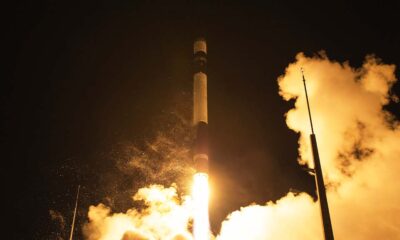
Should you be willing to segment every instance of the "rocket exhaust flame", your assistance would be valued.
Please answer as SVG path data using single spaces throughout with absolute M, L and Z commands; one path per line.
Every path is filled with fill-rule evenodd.
M 196 173 L 194 176 L 194 182 L 192 192 L 193 202 L 194 206 L 193 215 L 194 220 L 193 231 L 193 235 L 195 240 L 209 240 L 210 229 L 209 220 L 208 208 L 209 196 L 209 192 L 208 175 L 205 173 Z

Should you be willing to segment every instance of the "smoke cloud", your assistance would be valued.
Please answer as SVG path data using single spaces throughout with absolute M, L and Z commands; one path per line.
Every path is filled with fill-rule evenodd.
M 324 175 L 328 190 L 328 198 L 335 237 L 339 239 L 367 240 L 371 239 L 400 239 L 400 185 L 396 184 L 399 179 L 400 134 L 399 123 L 392 115 L 384 110 L 382 107 L 397 96 L 389 96 L 389 90 L 396 80 L 395 73 L 395 66 L 382 63 L 380 59 L 373 56 L 367 56 L 361 68 L 352 68 L 347 62 L 341 63 L 329 60 L 325 53 L 312 57 L 307 57 L 301 53 L 296 56 L 296 61 L 287 67 L 284 75 L 279 77 L 278 82 L 280 90 L 279 94 L 286 100 L 295 99 L 295 107 L 286 114 L 286 121 L 289 128 L 300 133 L 299 146 L 299 163 L 313 167 L 311 147 L 309 137 L 311 132 L 301 74 L 301 68 L 304 69 L 312 110 L 315 131 L 317 138 Z M 295 196 L 291 193 L 274 203 L 269 203 L 265 206 L 249 206 L 231 214 L 223 224 L 219 239 L 323 239 L 321 221 L 318 204 L 305 194 Z M 243 228 L 246 222 L 253 222 L 251 226 Z
M 400 166 L 400 126 L 398 120 L 382 108 L 391 101 L 395 101 L 399 97 L 390 95 L 390 88 L 396 81 L 394 65 L 385 64 L 379 59 L 373 56 L 367 56 L 361 68 L 353 68 L 347 62 L 343 63 L 332 61 L 323 52 L 315 56 L 308 57 L 301 53 L 296 56 L 296 60 L 287 67 L 284 74 L 278 78 L 279 94 L 286 100 L 295 100 L 294 108 L 286 114 L 286 121 L 289 128 L 300 134 L 298 164 L 313 167 L 309 134 L 311 134 L 300 68 L 303 68 L 306 79 L 324 176 L 327 184 L 327 191 L 334 232 L 336 239 L 368 240 L 383 239 L 400 239 L 400 189 L 398 173 Z M 149 187 L 140 189 L 132 199 L 136 202 L 142 202 L 143 207 L 130 209 L 124 213 L 112 213 L 110 208 L 102 204 L 90 207 L 88 216 L 89 221 L 83 229 L 88 240 L 129 239 L 192 239 L 191 232 L 192 205 L 190 196 L 178 196 L 176 185 L 166 188 L 161 185 L 150 185 Z M 274 203 L 270 201 L 264 205 L 250 205 L 230 214 L 222 224 L 220 233 L 215 238 L 219 240 L 233 240 L 237 239 L 262 240 L 276 239 L 287 240 L 300 239 L 315 240 L 323 239 L 323 234 L 319 206 L 307 193 L 289 193 Z M 142 154 L 145 158 L 130 158 L 121 165 L 121 169 L 133 167 L 156 178 L 161 176 L 154 175 L 158 171 L 149 170 L 148 163 L 153 156 L 148 154 Z M 148 144 L 153 153 L 171 153 L 168 149 L 174 148 L 166 138 L 159 138 L 155 148 Z M 185 156 L 188 152 L 183 151 L 181 155 Z
M 191 239 L 191 237 L 188 226 L 191 210 L 190 198 L 185 197 L 179 199 L 175 185 L 165 189 L 162 185 L 152 185 L 146 188 L 142 188 L 133 196 L 133 200 L 144 204 L 144 207 L 139 210 L 134 208 L 130 209 L 125 213 L 112 213 L 110 208 L 102 204 L 90 207 L 88 216 L 89 220 L 88 224 L 84 226 L 84 233 L 88 240 L 113 240 L 118 239 L 129 240 L 152 239 L 168 239 L 172 240 L 185 239 Z

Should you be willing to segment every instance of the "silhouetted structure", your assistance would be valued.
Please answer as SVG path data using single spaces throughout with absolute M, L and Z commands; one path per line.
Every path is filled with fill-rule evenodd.
M 80 186 L 79 184 L 78 186 L 76 198 L 73 217 L 71 228 L 69 240 L 72 240 L 73 238 L 74 228 L 76 216 L 77 210 L 79 196 Z
M 318 197 L 320 204 L 325 240 L 334 240 L 333 230 L 331 222 L 329 208 L 325 188 L 319 155 L 316 138 L 314 132 L 313 124 L 312 120 L 311 113 L 306 84 L 306 82 L 303 71 L 302 72 L 303 82 L 306 96 L 308 112 L 312 132 L 310 136 L 313 156 L 314 162 L 314 174 Z

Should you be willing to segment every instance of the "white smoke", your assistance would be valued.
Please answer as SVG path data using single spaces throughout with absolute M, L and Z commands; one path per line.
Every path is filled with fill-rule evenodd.
M 373 56 L 367 56 L 362 67 L 354 68 L 347 63 L 339 63 L 331 60 L 323 53 L 313 57 L 307 57 L 301 53 L 296 56 L 296 61 L 288 66 L 284 74 L 278 80 L 281 96 L 286 100 L 295 99 L 295 107 L 286 114 L 286 121 L 289 128 L 299 133 L 299 163 L 313 166 L 309 137 L 310 129 L 300 68 L 303 68 L 307 81 L 314 123 L 324 176 L 328 187 L 327 191 L 335 239 L 370 240 L 383 239 L 387 240 L 400 239 L 400 186 L 399 182 L 400 158 L 400 126 L 397 120 L 383 109 L 384 104 L 399 97 L 389 95 L 389 90 L 396 80 L 394 65 L 385 64 Z M 124 213 L 112 213 L 110 208 L 100 204 L 89 208 L 89 222 L 83 229 L 88 240 L 135 239 L 192 239 L 191 231 L 192 205 L 189 197 L 178 198 L 176 187 L 165 188 L 160 185 L 153 185 L 139 191 L 134 197 L 134 201 L 143 201 L 145 208 L 141 210 L 133 208 Z M 275 203 L 269 202 L 264 205 L 250 205 L 230 214 L 222 224 L 221 231 L 215 239 L 222 240 L 248 239 L 253 240 L 289 240 L 298 239 L 315 240 L 323 239 L 319 206 L 307 193 L 289 193 Z
M 275 203 L 269 202 L 264 206 L 257 205 L 253 205 L 241 208 L 241 209 L 230 214 L 227 219 L 223 222 L 220 235 L 216 238 L 220 240 L 251 239 L 252 240 L 277 239 L 318 239 L 322 232 L 318 225 L 314 223 L 314 219 L 319 219 L 318 210 L 311 197 L 304 193 L 296 196 L 290 192 L 287 196 L 279 200 Z M 306 225 L 307 230 L 299 231 L 294 231 L 291 229 L 298 229 L 305 228 Z
M 299 163 L 312 166 L 312 156 L 309 135 L 311 131 L 308 120 L 306 103 L 301 74 L 301 67 L 305 70 L 314 123 L 325 180 L 328 184 L 328 196 L 334 232 L 336 239 L 368 240 L 379 239 L 400 239 L 400 189 L 398 172 L 400 168 L 400 132 L 399 123 L 387 112 L 383 110 L 383 106 L 396 96 L 389 96 L 389 90 L 396 80 L 394 65 L 383 64 L 380 60 L 372 56 L 367 56 L 362 67 L 358 69 L 353 68 L 347 63 L 332 62 L 324 53 L 313 57 L 307 57 L 301 53 L 296 56 L 296 61 L 287 67 L 285 73 L 278 80 L 281 96 L 286 100 L 295 99 L 295 108 L 290 110 L 286 116 L 287 125 L 293 130 L 300 133 L 299 146 Z M 295 196 L 290 193 L 275 204 L 269 203 L 265 206 L 250 206 L 233 213 L 223 222 L 219 239 L 309 239 L 323 239 L 321 221 L 318 204 L 305 194 Z
M 176 186 L 165 188 L 160 185 L 152 185 L 138 190 L 133 199 L 135 201 L 142 201 L 145 207 L 140 210 L 133 208 L 124 213 L 112 213 L 111 209 L 102 204 L 90 207 L 88 216 L 89 220 L 88 224 L 84 226 L 84 233 L 88 240 L 112 240 L 121 239 L 126 240 L 151 239 L 168 239 L 172 240 L 185 239 L 189 240 L 192 239 L 188 227 L 189 220 L 191 217 L 191 200 L 187 197 L 179 198 L 177 194 Z

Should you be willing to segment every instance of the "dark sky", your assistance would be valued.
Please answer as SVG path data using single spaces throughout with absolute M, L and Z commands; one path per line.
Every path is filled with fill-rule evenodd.
M 206 36 L 209 51 L 208 82 L 211 153 L 211 174 L 216 184 L 211 214 L 214 231 L 218 231 L 219 224 L 225 215 L 241 206 L 275 200 L 284 195 L 292 188 L 313 193 L 313 180 L 297 164 L 297 135 L 286 127 L 283 114 L 293 106 L 279 97 L 276 79 L 300 51 L 310 55 L 324 49 L 330 58 L 339 61 L 348 60 L 352 66 L 360 67 L 365 55 L 373 53 L 388 63 L 400 65 L 399 5 L 385 5 L 383 1 L 360 5 L 344 1 L 295 2 L 273 1 L 254 2 L 224 1 L 99 1 L 92 2 L 49 1 L 22 1 L 7 10 L 6 30 L 5 61 L 7 77 L 2 78 L 1 115 L 3 177 L 7 194 L 3 196 L 13 237 L 8 239 L 55 239 L 56 232 L 65 237 L 68 230 L 77 185 L 82 183 L 82 193 L 78 219 L 79 224 L 85 223 L 88 205 L 103 202 L 109 197 L 117 210 L 129 208 L 129 195 L 144 179 L 136 179 L 118 172 L 110 153 L 120 143 L 142 144 L 155 136 L 158 131 L 168 128 L 170 111 L 190 116 L 192 80 L 192 42 L 198 36 Z M 64 233 L 50 218 L 49 209 L 59 211 L 67 221 Z M 391 104 L 387 109 L 400 116 L 399 105 Z M 113 194 L 125 196 L 126 200 L 113 200 Z M 400 96 L 400 88 L 397 82 L 393 91 Z

